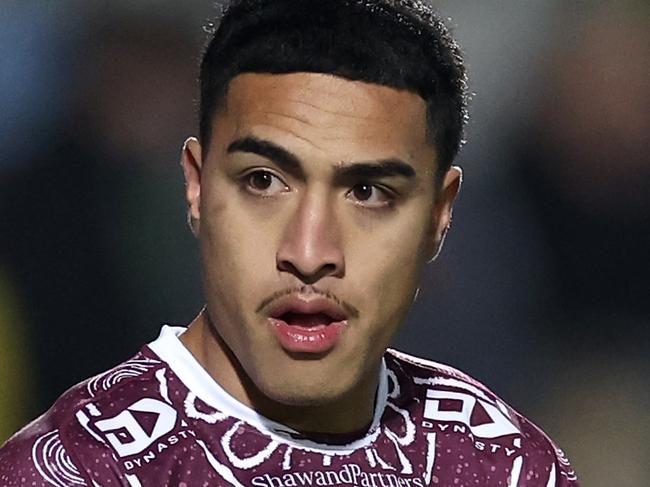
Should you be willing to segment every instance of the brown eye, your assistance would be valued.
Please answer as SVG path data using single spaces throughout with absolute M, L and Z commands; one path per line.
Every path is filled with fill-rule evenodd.
M 257 170 L 246 175 L 243 182 L 245 187 L 248 191 L 258 195 L 268 196 L 288 191 L 287 185 L 277 176 L 270 171 L 262 170 Z
M 357 204 L 361 206 L 373 209 L 377 209 L 391 206 L 395 200 L 396 197 L 394 192 L 373 184 L 361 183 L 355 185 L 347 192 L 346 197 L 350 199 Z
M 373 186 L 365 184 L 360 184 L 353 187 L 352 192 L 354 198 L 360 201 L 365 201 L 369 200 L 372 196 L 373 192 Z
M 251 174 L 249 179 L 251 187 L 252 187 L 258 190 L 265 190 L 269 188 L 273 182 L 273 175 L 267 172 L 262 171 L 258 171 L 252 174 Z

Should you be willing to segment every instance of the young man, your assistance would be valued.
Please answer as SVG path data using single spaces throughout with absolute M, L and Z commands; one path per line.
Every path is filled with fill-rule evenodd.
M 213 485 L 271 487 L 321 485 L 388 487 L 437 485 L 526 486 L 576 486 L 576 477 L 560 450 L 536 427 L 475 380 L 457 370 L 386 349 L 412 303 L 422 268 L 437 255 L 451 220 L 452 204 L 461 184 L 461 170 L 451 164 L 460 146 L 466 113 L 466 82 L 460 52 L 441 22 L 422 3 L 409 0 L 241 0 L 227 8 L 206 51 L 201 68 L 201 139 L 188 138 L 182 153 L 190 221 L 202 252 L 206 306 L 187 329 L 164 327 L 160 335 L 132 359 L 71 389 L 44 415 L 15 435 L 0 451 L 0 485 L 109 486 Z

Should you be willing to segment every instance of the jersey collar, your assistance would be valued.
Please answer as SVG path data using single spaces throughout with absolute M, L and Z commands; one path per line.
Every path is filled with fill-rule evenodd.
M 186 331 L 186 327 L 176 327 L 164 325 L 158 338 L 147 346 L 166 363 L 191 393 L 211 407 L 225 414 L 250 424 L 276 441 L 295 447 L 320 452 L 326 454 L 348 454 L 371 443 L 378 436 L 381 419 L 387 402 L 388 380 L 385 361 L 382 357 L 379 375 L 379 382 L 371 426 L 365 436 L 345 445 L 334 445 L 316 442 L 302 438 L 299 432 L 282 424 L 267 418 L 236 399 L 223 389 L 207 372 L 179 339 L 180 335 Z

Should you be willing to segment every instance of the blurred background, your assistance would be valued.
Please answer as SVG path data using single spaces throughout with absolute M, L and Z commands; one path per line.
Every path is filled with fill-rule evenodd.
M 465 182 L 445 250 L 426 272 L 419 298 L 395 346 L 408 352 L 454 365 L 478 378 L 547 431 L 564 448 L 586 487 L 639 486 L 650 484 L 650 258 L 650 146 L 650 8 L 645 1 L 488 0 L 433 1 L 457 36 L 465 53 L 474 94 L 466 146 L 457 162 L 465 169 Z M 195 114 L 197 65 L 206 34 L 202 28 L 217 12 L 211 1 L 1 1 L 0 10 L 0 444 L 27 421 L 42 413 L 66 388 L 131 356 L 144 343 L 156 338 L 161 323 L 186 324 L 202 305 L 197 248 L 185 222 L 182 175 L 178 162 L 182 141 L 197 132 Z

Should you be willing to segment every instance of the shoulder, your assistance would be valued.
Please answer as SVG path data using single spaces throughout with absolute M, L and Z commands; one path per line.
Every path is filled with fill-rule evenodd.
M 548 486 L 577 486 L 577 478 L 562 450 L 535 424 L 504 401 L 481 382 L 456 368 L 389 349 L 385 357 L 392 395 L 396 395 L 394 388 L 402 389 L 399 393 L 422 403 L 419 421 L 422 428 L 436 434 L 438 441 L 450 444 L 470 441 L 472 453 L 498 468 L 502 464 L 522 475 L 524 467 L 530 471 L 541 472 L 541 476 L 548 480 Z
M 428 395 L 436 395 L 427 391 L 440 390 L 455 390 L 469 394 L 476 398 L 488 398 L 495 401 L 501 401 L 491 390 L 479 381 L 458 369 L 448 365 L 410 355 L 390 348 L 386 354 L 386 361 L 388 373 L 417 389 L 426 391 Z
M 156 371 L 164 369 L 164 363 L 156 359 L 154 354 L 145 349 L 124 363 L 74 386 L 59 397 L 49 410 L 16 433 L 0 449 L 0 485 L 7 486 L 20 485 L 93 486 L 93 478 L 100 476 L 105 479 L 115 476 L 114 455 L 107 446 L 105 440 L 89 427 L 92 418 L 98 415 L 102 408 L 116 407 L 136 401 L 148 393 L 149 388 L 156 388 Z

